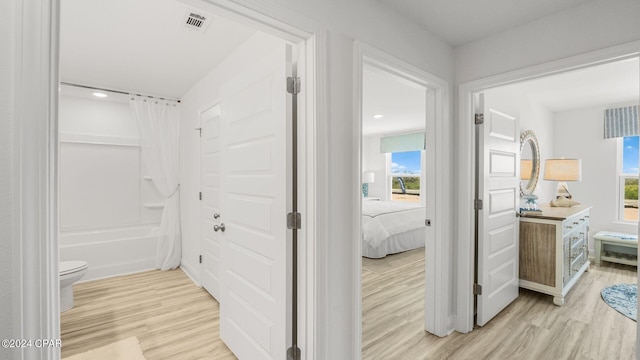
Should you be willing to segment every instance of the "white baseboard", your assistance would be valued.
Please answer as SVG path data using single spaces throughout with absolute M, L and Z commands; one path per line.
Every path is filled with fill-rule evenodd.
M 185 262 L 182 262 L 180 266 L 180 267 L 183 271 L 191 280 L 191 281 L 199 287 L 203 287 L 197 279 L 200 277 L 195 275 L 199 272 L 195 271 L 191 265 Z

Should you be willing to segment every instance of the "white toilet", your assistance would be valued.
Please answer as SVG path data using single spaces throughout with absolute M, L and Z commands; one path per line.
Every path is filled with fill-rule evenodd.
M 61 261 L 59 264 L 60 286 L 60 311 L 63 312 L 72 308 L 74 305 L 73 284 L 85 275 L 88 269 L 88 264 L 84 261 Z

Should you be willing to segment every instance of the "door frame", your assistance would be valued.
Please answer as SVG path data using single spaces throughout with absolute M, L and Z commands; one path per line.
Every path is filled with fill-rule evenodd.
M 200 201 L 199 206 L 199 225 L 197 233 L 198 233 L 200 253 L 202 257 L 202 262 L 199 263 L 198 271 L 193 273 L 193 278 L 190 272 L 194 270 L 190 268 L 185 272 L 195 284 L 205 289 L 220 303 L 220 294 L 218 293 L 218 297 L 214 296 L 209 289 L 205 288 L 203 278 L 206 272 L 206 268 L 204 254 L 204 249 L 205 235 L 203 232 L 203 222 L 205 221 L 204 201 Z M 217 99 L 213 104 L 205 106 L 203 109 L 198 110 L 199 130 L 202 134 L 203 128 L 203 115 L 208 112 L 216 109 L 215 113 L 218 118 L 220 117 L 220 106 L 219 99 Z M 198 188 L 204 196 L 203 173 L 203 168 L 202 163 L 203 159 L 202 144 L 203 138 L 201 134 L 199 138 L 199 147 L 198 156 L 199 160 L 198 164 L 199 170 Z M 180 267 L 186 267 L 182 263 Z M 197 279 L 195 278 L 195 274 L 197 274 Z
M 13 179 L 17 189 L 14 196 L 12 253 L 15 259 L 12 292 L 14 333 L 23 334 L 22 338 L 41 339 L 60 339 L 58 252 L 58 134 L 58 108 L 60 25 L 60 0 L 23 1 L 16 0 L 15 13 L 17 50 L 14 71 L 15 97 L 14 101 L 15 141 L 13 148 L 20 160 L 15 166 Z M 298 45 L 298 61 L 304 64 L 298 76 L 303 78 L 301 95 L 298 99 L 300 161 L 304 162 L 299 179 L 303 193 L 299 206 L 304 226 L 301 233 L 305 240 L 299 246 L 299 297 L 298 326 L 301 330 L 298 341 L 306 358 L 313 359 L 318 352 L 317 337 L 324 335 L 315 329 L 318 308 L 316 296 L 326 296 L 317 293 L 317 269 L 320 265 L 317 258 L 317 224 L 322 224 L 327 211 L 325 203 L 318 200 L 318 189 L 324 186 L 316 181 L 317 175 L 326 173 L 328 164 L 325 153 L 320 149 L 327 136 L 326 116 L 327 32 L 322 25 L 281 5 L 259 0 L 180 0 L 183 2 L 245 24 Z M 61 356 L 59 348 L 51 347 L 17 349 L 20 357 L 57 359 Z
M 362 207 L 361 193 L 362 167 L 362 100 L 363 88 L 362 84 L 364 64 L 368 65 L 421 85 L 427 89 L 426 104 L 426 124 L 425 131 L 433 136 L 427 136 L 427 144 L 433 151 L 433 163 L 427 170 L 435 169 L 435 184 L 427 186 L 435 199 L 434 206 L 427 209 L 426 217 L 432 220 L 431 229 L 424 228 L 434 237 L 434 242 L 426 241 L 425 248 L 426 253 L 425 266 L 425 295 L 424 330 L 439 336 L 446 336 L 452 330 L 453 318 L 449 316 L 449 305 L 453 300 L 450 295 L 449 285 L 454 276 L 450 270 L 450 247 L 447 241 L 446 230 L 451 222 L 444 199 L 450 193 L 447 179 L 449 155 L 446 146 L 449 133 L 446 122 L 449 117 L 449 92 L 447 82 L 433 75 L 360 41 L 354 41 L 354 50 L 354 128 L 353 143 L 356 148 L 352 178 L 356 180 L 354 184 L 354 206 L 357 210 L 353 215 L 353 223 L 357 225 L 355 239 L 362 239 L 361 215 Z M 354 336 L 356 347 L 355 359 L 361 358 L 362 338 L 362 242 L 358 240 L 353 243 L 355 258 L 353 262 L 356 288 L 356 295 L 354 299 L 354 308 L 357 315 L 354 326 L 355 332 Z
M 457 279 L 456 331 L 464 333 L 472 331 L 474 326 L 474 296 L 472 291 L 474 279 L 474 212 L 473 208 L 475 163 L 475 143 L 473 118 L 474 108 L 474 95 L 492 88 L 585 68 L 640 56 L 640 40 L 563 59 L 500 74 L 460 84 L 458 96 L 458 136 L 457 140 L 458 160 L 457 177 L 459 181 L 456 191 L 458 195 L 456 212 L 458 233 L 456 241 L 458 250 L 456 261 L 458 265 Z

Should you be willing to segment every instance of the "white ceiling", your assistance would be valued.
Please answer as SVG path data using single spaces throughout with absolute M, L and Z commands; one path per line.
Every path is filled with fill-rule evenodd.
M 406 132 L 414 130 L 424 129 L 426 120 L 426 89 L 423 87 L 386 72 L 366 65 L 363 72 L 363 136 Z M 372 117 L 377 114 L 385 115 L 378 120 Z
M 61 81 L 158 96 L 180 98 L 206 74 L 218 64 L 232 51 L 254 34 L 255 30 L 226 20 L 220 17 L 213 17 L 204 32 L 193 31 L 183 25 L 187 11 L 194 8 L 175 0 L 63 0 L 61 4 L 61 29 L 60 74 Z
M 502 87 L 500 89 L 516 94 L 521 94 L 538 103 L 552 112 L 557 112 L 627 102 L 637 102 L 640 98 L 640 66 L 638 58 L 591 67 Z
M 519 26 L 592 0 L 481 0 L 378 0 L 390 7 L 400 14 L 412 20 L 431 32 L 443 38 L 449 43 L 454 46 L 463 44 L 495 34 L 514 27 Z

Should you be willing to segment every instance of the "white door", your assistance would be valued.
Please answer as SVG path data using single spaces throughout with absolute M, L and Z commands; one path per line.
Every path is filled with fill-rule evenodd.
M 201 162 L 201 187 L 202 191 L 201 204 L 201 252 L 202 256 L 201 275 L 202 286 L 220 303 L 220 271 L 221 233 L 213 231 L 213 227 L 220 224 L 220 160 L 220 111 L 218 105 L 202 113 L 200 117 L 200 129 L 201 133 L 200 142 L 201 152 L 200 156 Z
M 286 92 L 286 78 L 291 69 L 291 48 L 283 45 L 268 56 L 257 58 L 255 64 L 221 88 L 222 171 L 221 176 L 221 221 L 224 225 L 222 248 L 222 298 L 220 318 L 221 338 L 239 359 L 255 360 L 264 359 L 285 359 L 290 329 L 290 310 L 288 271 L 291 247 L 291 231 L 287 230 L 286 214 L 290 200 L 290 145 L 291 101 Z
M 476 113 L 480 110 L 484 115 L 484 124 L 476 125 L 478 133 L 478 182 L 478 192 L 483 203 L 478 215 L 478 284 L 482 286 L 481 295 L 477 295 L 477 324 L 482 326 L 518 297 L 518 288 L 519 232 L 517 210 L 519 203 L 519 121 L 517 117 L 492 107 L 488 100 L 481 95 L 476 104 Z

